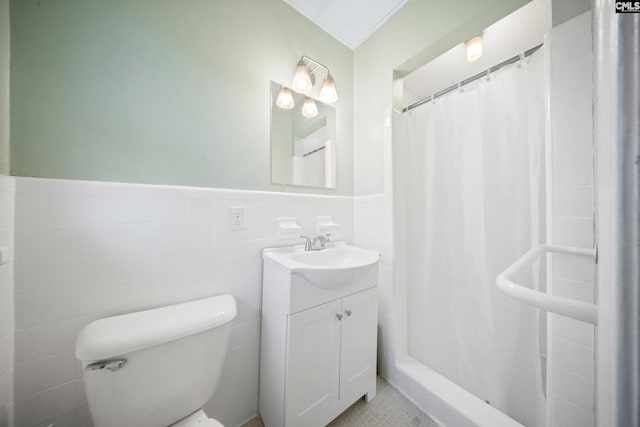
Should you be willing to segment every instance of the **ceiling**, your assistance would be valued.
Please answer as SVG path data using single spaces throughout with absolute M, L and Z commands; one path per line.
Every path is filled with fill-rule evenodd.
M 404 5 L 409 0 L 283 0 L 288 4 L 349 48 L 354 49 L 363 42 L 374 32 L 390 17 Z

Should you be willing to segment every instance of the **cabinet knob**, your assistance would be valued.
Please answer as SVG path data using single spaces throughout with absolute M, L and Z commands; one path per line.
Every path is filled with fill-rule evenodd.
M 342 320 L 343 316 L 342 314 L 336 314 L 337 319 L 340 321 Z
M 352 312 L 351 310 L 345 310 L 345 312 L 347 316 L 351 316 Z

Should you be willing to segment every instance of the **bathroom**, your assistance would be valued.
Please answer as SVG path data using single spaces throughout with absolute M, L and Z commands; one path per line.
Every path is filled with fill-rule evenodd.
M 449 2 L 403 0 L 348 2 L 353 8 L 319 2 L 295 0 L 84 1 L 0 0 L 0 427 L 92 427 L 83 363 L 76 358 L 77 335 L 88 325 L 105 318 L 228 294 L 233 296 L 237 307 L 215 395 L 202 406 L 207 415 L 230 427 L 253 421 L 266 411 L 260 391 L 264 362 L 264 249 L 305 244 L 300 235 L 331 234 L 330 240 L 377 253 L 376 369 L 385 384 L 440 425 L 640 426 L 639 397 L 638 171 L 638 68 L 640 13 L 618 13 L 619 2 L 599 0 L 497 0 Z M 499 247 L 500 268 L 483 282 L 491 295 L 498 293 L 495 277 L 535 245 L 549 244 L 597 251 L 597 256 L 549 258 L 536 265 L 541 293 L 551 294 L 554 283 L 559 296 L 584 303 L 578 307 L 596 315 L 587 322 L 529 307 L 514 298 L 500 299 L 528 319 L 529 336 L 518 329 L 507 330 L 529 346 L 517 354 L 522 371 L 537 374 L 509 390 L 489 388 L 486 396 L 467 373 L 476 366 L 448 341 L 434 342 L 425 358 L 461 360 L 459 366 L 426 366 L 413 338 L 423 329 L 436 339 L 432 325 L 459 325 L 464 306 L 451 306 L 454 314 L 437 312 L 438 300 L 425 300 L 423 311 L 411 278 L 431 268 L 425 254 L 451 242 L 431 236 L 449 216 L 428 201 L 447 201 L 448 194 L 477 194 L 453 180 L 445 182 L 456 153 L 437 164 L 419 163 L 431 141 L 419 118 L 473 92 L 475 86 L 499 84 L 509 73 L 532 73 L 543 89 L 534 95 L 541 112 L 537 151 L 537 191 L 509 208 L 536 208 L 537 218 L 527 215 L 525 245 L 505 254 Z M 339 99 L 327 109 L 334 144 L 323 147 L 326 163 L 279 172 L 274 140 L 279 88 L 289 85 L 301 57 L 316 70 L 315 99 L 330 68 Z M 515 56 L 516 61 L 440 98 L 432 95 Z M 520 419 L 509 400 L 510 395 L 535 396 L 536 410 Z M 465 42 L 483 34 L 483 56 L 476 62 L 467 62 Z M 323 180 L 300 184 L 290 181 L 314 168 L 326 172 Z M 495 218 L 507 224 L 516 214 L 498 211 Z M 447 55 L 457 55 L 453 68 L 438 63 Z M 500 324 L 502 312 L 491 312 L 490 324 Z M 523 176 L 501 176 L 514 185 Z M 478 328 L 478 337 L 496 334 Z M 364 14 L 374 19 L 362 25 Z M 435 169 L 440 175 L 421 174 Z

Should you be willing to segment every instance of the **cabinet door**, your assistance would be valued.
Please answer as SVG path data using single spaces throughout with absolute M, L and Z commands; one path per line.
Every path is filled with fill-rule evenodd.
M 368 401 L 375 396 L 377 341 L 377 294 L 374 288 L 344 298 L 342 304 L 343 313 L 341 347 L 341 372 L 340 399 L 353 400 L 368 392 Z
M 319 425 L 318 420 L 323 419 L 323 414 L 337 403 L 339 395 L 340 344 L 341 322 L 338 317 L 341 313 L 341 301 L 333 301 L 289 316 L 289 331 L 287 361 L 285 418 L 287 426 L 306 426 Z

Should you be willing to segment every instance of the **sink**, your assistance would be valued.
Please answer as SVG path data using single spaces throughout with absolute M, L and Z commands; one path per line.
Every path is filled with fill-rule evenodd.
M 264 254 L 265 259 L 271 259 L 290 271 L 290 273 L 300 275 L 316 286 L 327 289 L 335 289 L 358 281 L 369 271 L 377 266 L 380 255 L 376 252 L 352 246 L 342 243 L 329 244 L 326 249 L 315 251 L 304 251 L 304 245 L 283 248 L 265 249 Z

